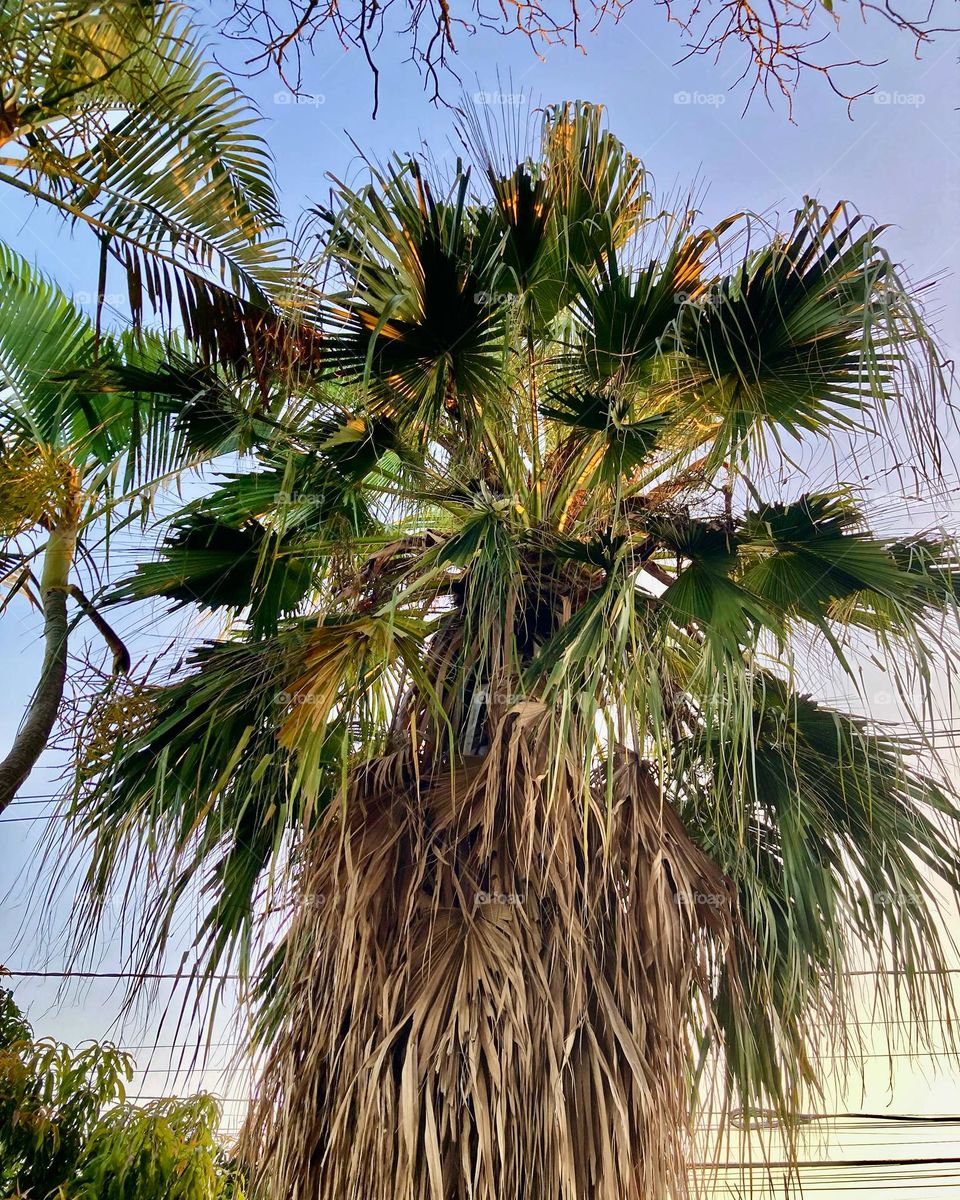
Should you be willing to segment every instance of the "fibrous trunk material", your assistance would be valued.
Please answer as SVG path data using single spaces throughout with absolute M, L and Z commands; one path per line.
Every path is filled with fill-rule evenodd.
M 333 806 L 303 847 L 299 902 L 277 981 L 279 1018 L 242 1145 L 274 1197 L 310 1200 L 659 1200 L 686 1195 L 691 1012 L 698 991 L 708 990 L 717 948 L 729 944 L 734 905 L 728 882 L 688 837 L 661 795 L 651 768 L 632 752 L 621 751 L 612 767 L 612 787 L 601 786 L 560 750 L 546 706 L 530 701 L 506 713 L 485 756 L 416 779 L 389 758 L 369 764 L 355 776 L 342 805 Z

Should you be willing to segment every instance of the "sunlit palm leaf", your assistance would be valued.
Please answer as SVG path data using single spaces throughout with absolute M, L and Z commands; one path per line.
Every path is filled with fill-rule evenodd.
M 266 146 L 251 130 L 250 108 L 223 75 L 209 68 L 178 5 L 122 0 L 78 15 L 74 5 L 58 0 L 7 4 L 0 19 L 0 89 L 4 97 L 0 181 L 49 203 L 68 219 L 90 225 L 125 268 L 133 316 L 139 318 L 145 295 L 160 312 L 176 314 L 190 337 L 211 356 L 230 357 L 263 349 L 264 331 L 274 325 L 276 305 L 287 277 L 278 246 L 265 238 L 280 225 Z

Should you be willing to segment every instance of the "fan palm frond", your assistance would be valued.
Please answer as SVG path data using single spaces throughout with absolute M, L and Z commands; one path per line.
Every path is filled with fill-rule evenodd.
M 939 364 L 917 313 L 915 301 L 878 241 L 883 229 L 868 226 L 843 203 L 829 211 L 811 200 L 797 213 L 792 231 L 748 256 L 734 274 L 718 276 L 706 285 L 702 302 L 683 305 L 681 345 L 688 355 L 697 404 L 713 411 L 722 421 L 713 452 L 717 460 L 746 453 L 745 440 L 764 432 L 796 439 L 836 431 L 880 432 L 901 397 L 901 382 L 918 383 L 917 371 L 928 377 L 910 392 L 935 396 L 942 387 Z M 937 453 L 923 406 L 907 405 L 902 411 L 915 445 L 935 460 Z

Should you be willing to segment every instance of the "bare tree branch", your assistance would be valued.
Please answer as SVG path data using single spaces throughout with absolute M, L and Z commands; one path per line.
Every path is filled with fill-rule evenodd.
M 441 100 L 441 77 L 453 73 L 449 59 L 457 53 L 456 34 L 472 35 L 479 28 L 500 34 L 524 34 L 538 54 L 551 45 L 569 44 L 582 49 L 581 29 L 595 31 L 604 23 L 618 23 L 634 0 L 589 0 L 589 12 L 576 0 L 451 0 L 236 0 L 222 27 L 225 34 L 252 47 L 246 63 L 254 75 L 273 68 L 293 94 L 301 94 L 304 78 L 304 55 L 313 52 L 316 37 L 330 27 L 343 46 L 360 48 L 372 72 L 374 116 L 379 104 L 378 50 L 385 31 L 409 38 L 409 59 L 419 69 L 434 100 Z M 748 84 L 747 104 L 759 90 L 768 101 L 780 95 L 790 111 L 796 85 L 804 73 L 821 74 L 835 94 L 848 104 L 873 91 L 873 87 L 850 87 L 845 71 L 880 65 L 854 57 L 829 58 L 827 51 L 840 24 L 840 4 L 848 17 L 877 15 L 914 41 L 916 54 L 938 34 L 957 31 L 955 27 L 936 25 L 934 15 L 938 0 L 931 0 L 916 13 L 888 0 L 651 0 L 681 32 L 687 58 L 703 55 L 716 58 L 723 52 L 740 50 L 745 62 L 737 82 Z M 829 17 L 823 30 L 817 20 L 821 13 Z

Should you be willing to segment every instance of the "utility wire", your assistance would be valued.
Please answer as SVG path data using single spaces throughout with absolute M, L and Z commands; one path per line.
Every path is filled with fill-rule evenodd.
M 0 977 L 5 975 L 28 978 L 81 978 L 140 979 L 149 980 L 166 979 L 187 980 L 192 977 L 185 972 L 162 973 L 127 971 L 100 972 L 67 970 L 57 971 L 28 971 L 0 966 Z M 903 968 L 877 968 L 849 970 L 839 973 L 846 977 L 858 977 L 871 978 L 881 976 L 930 976 L 955 975 L 960 974 L 960 966 L 939 970 L 934 969 L 910 970 Z M 238 974 L 204 975 L 204 979 L 219 981 L 224 980 L 238 980 L 242 977 Z
M 188 981 L 192 978 L 189 974 L 182 972 L 90 971 L 75 970 L 59 971 L 31 971 L 0 967 L 0 977 L 7 976 L 22 978 L 49 978 L 114 979 L 165 980 Z M 238 980 L 242 977 L 238 974 L 202 975 L 204 981 L 221 981 Z
M 788 1160 L 768 1162 L 706 1162 L 689 1164 L 692 1170 L 740 1169 L 753 1170 L 814 1170 L 838 1166 L 847 1167 L 898 1166 L 947 1165 L 960 1165 L 960 1157 L 935 1157 L 925 1158 L 914 1157 L 910 1158 L 887 1158 L 811 1160 L 793 1163 Z

